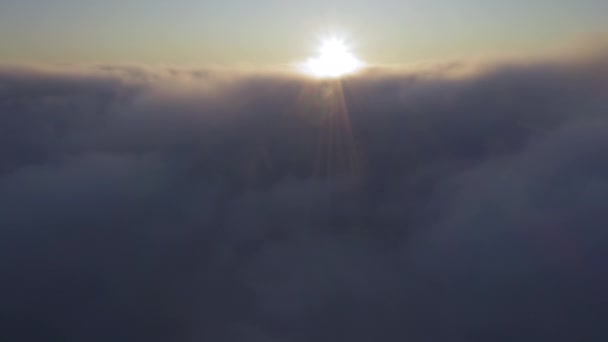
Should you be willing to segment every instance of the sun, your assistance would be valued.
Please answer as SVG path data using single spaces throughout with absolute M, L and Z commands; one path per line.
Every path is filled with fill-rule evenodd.
M 365 64 L 352 53 L 350 48 L 343 39 L 336 37 L 328 37 L 321 40 L 317 57 L 310 58 L 300 65 L 300 71 L 319 78 L 338 78 L 355 72 L 361 69 Z

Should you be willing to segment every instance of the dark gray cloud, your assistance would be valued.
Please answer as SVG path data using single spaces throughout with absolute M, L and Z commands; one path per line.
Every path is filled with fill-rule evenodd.
M 103 66 L 95 69 L 62 71 L 4 68 L 0 70 L 0 289 L 2 339 L 14 341 L 536 341 L 605 341 L 608 279 L 604 270 L 608 254 L 608 60 L 603 53 L 588 59 L 493 65 L 473 74 L 467 65 L 452 64 L 416 71 L 378 69 L 337 82 L 314 81 L 287 74 Z

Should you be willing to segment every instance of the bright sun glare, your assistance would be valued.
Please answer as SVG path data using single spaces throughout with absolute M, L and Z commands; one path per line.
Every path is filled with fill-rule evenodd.
M 322 40 L 319 49 L 319 55 L 308 60 L 301 64 L 300 69 L 304 72 L 313 76 L 321 78 L 338 78 L 345 75 L 353 73 L 362 68 L 365 64 L 352 54 L 349 47 L 344 40 L 336 37 L 330 37 Z

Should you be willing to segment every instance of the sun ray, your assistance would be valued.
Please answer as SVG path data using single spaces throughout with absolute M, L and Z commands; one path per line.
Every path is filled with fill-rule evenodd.
M 350 115 L 344 87 L 345 80 L 331 79 L 319 83 L 315 82 L 309 83 L 303 88 L 299 97 L 299 107 L 304 111 L 300 114 L 313 125 L 318 134 L 316 150 L 313 167 L 313 172 L 316 177 L 324 178 L 345 177 L 356 180 L 361 174 L 361 162 L 350 120 Z

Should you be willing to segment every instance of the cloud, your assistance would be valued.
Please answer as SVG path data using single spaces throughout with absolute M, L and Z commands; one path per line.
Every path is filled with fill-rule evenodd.
M 3 273 L 0 294 L 4 314 L 0 319 L 8 340 L 167 341 L 336 341 L 407 340 L 411 341 L 604 340 L 603 318 L 606 314 L 604 262 L 608 248 L 606 204 L 608 200 L 608 61 L 603 53 L 592 58 L 476 65 L 453 63 L 407 70 L 380 68 L 336 82 L 310 80 L 283 72 L 250 72 L 106 66 L 65 70 L 3 67 L 0 71 L 0 264 Z

